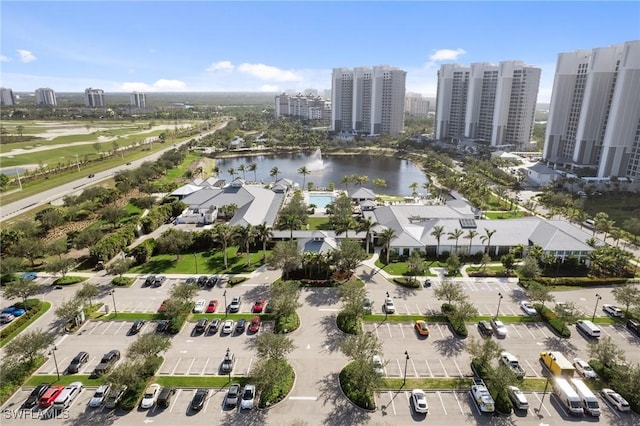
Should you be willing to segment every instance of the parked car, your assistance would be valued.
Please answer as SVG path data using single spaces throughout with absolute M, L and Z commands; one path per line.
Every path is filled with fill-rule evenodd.
M 104 355 L 99 364 L 95 368 L 93 374 L 95 376 L 99 376 L 104 374 L 108 372 L 115 364 L 120 358 L 120 352 L 117 350 L 112 350 Z
M 623 317 L 624 315 L 623 311 L 618 307 L 614 305 L 608 304 L 603 304 L 602 308 L 604 312 L 613 317 Z
M 253 317 L 248 327 L 248 331 L 252 333 L 255 333 L 259 331 L 261 325 L 261 321 L 260 317 L 256 316 L 254 317 Z
M 154 283 L 153 281 L 152 287 L 160 287 L 166 280 L 166 276 L 163 276 L 161 275 L 156 277 Z
M 425 393 L 422 389 L 413 389 L 411 393 L 411 400 L 413 408 L 416 413 L 421 413 L 425 414 L 428 413 L 428 405 Z
M 377 374 L 384 375 L 384 365 L 382 359 L 379 355 L 373 355 L 372 359 L 372 363 L 374 367 L 374 369 Z
M 371 299 L 367 297 L 367 298 L 364 299 L 363 303 L 363 307 L 365 314 L 371 314 L 372 312 L 373 303 L 372 303 Z
M 509 352 L 503 351 L 500 355 L 500 362 L 507 367 L 519 378 L 523 378 L 526 373 L 524 369 L 520 363 L 517 357 Z
M 145 323 L 145 321 L 141 320 L 136 320 L 132 325 L 129 331 L 129 334 L 133 335 L 139 333 L 139 332 L 143 327 Z
M 523 311 L 529 316 L 533 316 L 537 315 L 537 312 L 535 308 L 531 302 L 524 300 L 520 302 L 520 306 Z
M 507 393 L 513 404 L 515 408 L 522 410 L 528 410 L 529 404 L 524 394 L 518 387 L 514 386 L 507 386 Z
M 192 277 L 188 277 L 185 282 L 187 285 L 191 285 L 198 284 L 196 280 L 196 278 Z
M 235 329 L 238 334 L 241 334 L 245 332 L 246 328 L 247 321 L 244 319 L 239 319 L 236 324 L 236 325 Z
M 67 374 L 77 374 L 82 366 L 83 365 L 88 362 L 89 358 L 89 354 L 85 351 L 81 351 L 74 357 L 67 368 Z
M 47 408 L 51 406 L 59 395 L 61 394 L 64 389 L 64 387 L 60 385 L 54 385 L 47 388 L 40 398 L 37 405 L 41 408 Z
M 152 286 L 156 279 L 156 277 L 155 275 L 151 275 L 147 277 L 146 278 L 143 285 L 146 286 Z
M 47 383 L 43 383 L 35 387 L 32 391 L 29 396 L 23 404 L 22 407 L 25 408 L 31 408 L 35 406 L 38 402 L 44 393 L 51 385 Z
M 626 327 L 637 335 L 640 336 L 640 321 L 633 319 L 629 319 L 626 323 Z
M 221 320 L 217 318 L 213 318 L 215 319 L 212 319 L 207 330 L 208 334 L 213 334 L 217 332 L 220 326 L 221 322 Z
M 204 299 L 200 299 L 198 300 L 197 300 L 193 309 L 193 313 L 202 313 L 205 311 L 205 307 L 206 303 Z
M 229 306 L 229 312 L 231 313 L 235 313 L 239 312 L 241 304 L 241 300 L 239 296 L 234 296 L 231 301 L 231 302 Z
M 208 277 L 203 275 L 203 276 L 198 277 L 197 282 L 198 285 L 202 287 L 205 286 L 207 281 Z
M 495 317 L 491 319 L 491 324 L 495 334 L 498 337 L 506 337 L 507 333 L 507 329 L 503 322 Z
M 605 388 L 601 390 L 601 394 L 606 401 L 615 407 L 618 411 L 630 411 L 630 405 L 620 394 L 609 388 Z
M 53 402 L 53 409 L 60 410 L 67 409 L 83 389 L 83 383 L 76 381 L 69 384 L 63 390 Z
M 228 350 L 227 351 L 223 359 L 221 366 L 221 373 L 224 374 L 229 374 L 232 372 L 235 362 L 235 357 L 234 353 Z
M 209 390 L 205 388 L 199 388 L 195 393 L 190 406 L 192 410 L 198 411 L 202 409 L 207 398 L 209 393 Z
M 160 390 L 160 385 L 155 383 L 149 385 L 146 389 L 144 393 L 143 397 L 140 403 L 140 408 L 144 409 L 148 409 L 152 407 L 155 403 L 159 394 Z
M 493 330 L 491 324 L 487 321 L 479 321 L 478 324 L 478 329 L 481 335 L 491 337 L 493 334 Z
M 194 331 L 197 333 L 204 333 L 204 332 L 207 328 L 208 324 L 208 320 L 206 319 L 201 319 L 199 320 L 198 320 L 194 328 Z
M 22 316 L 26 312 L 25 309 L 19 308 L 15 306 L 9 306 L 2 311 L 3 314 L 10 314 L 16 317 Z
M 164 312 L 166 309 L 166 305 L 169 303 L 170 299 L 165 299 L 161 304 L 158 309 L 158 313 Z
M 430 331 L 426 322 L 427 321 L 421 320 L 417 320 L 414 326 L 418 334 L 422 336 L 429 336 L 430 332 Z
M 265 299 L 263 298 L 259 298 L 254 304 L 252 310 L 252 312 L 257 313 L 262 313 L 265 305 Z
M 13 314 L 5 313 L 1 313 L 0 316 L 0 323 L 4 324 L 5 323 L 9 323 L 15 319 L 15 317 Z
M 395 313 L 395 306 L 392 298 L 388 297 L 386 299 L 385 297 L 385 302 L 383 308 L 386 314 L 391 314 Z
M 128 388 L 125 384 L 120 387 L 112 387 L 106 399 L 105 406 L 106 408 L 111 409 L 115 408 L 122 398 L 125 392 Z
M 589 379 L 597 379 L 597 374 L 589 364 L 584 360 L 580 358 L 574 358 L 573 364 L 577 372 L 583 377 Z
M 167 386 L 162 389 L 160 393 L 156 402 L 156 405 L 163 408 L 167 408 L 170 406 L 171 400 L 171 399 L 176 392 L 176 388 L 174 387 Z
M 206 282 L 206 287 L 211 288 L 215 286 L 218 282 L 218 277 L 216 276 L 212 276 L 208 278 Z
M 111 383 L 100 385 L 94 393 L 89 403 L 89 407 L 95 408 L 101 406 L 109 393 L 111 388 Z
M 161 320 L 157 322 L 156 331 L 159 332 L 166 332 L 170 324 L 170 321 L 168 320 Z
M 234 321 L 232 320 L 225 320 L 222 325 L 221 333 L 224 334 L 230 334 L 233 332 L 234 326 Z
M 252 409 L 254 405 L 254 401 L 256 390 L 254 385 L 248 384 L 244 386 L 242 394 L 240 406 L 241 409 Z
M 230 407 L 232 408 L 237 406 L 239 396 L 240 392 L 240 385 L 236 383 L 235 383 L 230 386 L 230 387 L 226 395 L 224 402 L 224 406 L 226 407 Z
M 216 311 L 218 304 L 218 300 L 210 300 L 206 309 L 206 312 L 209 313 L 213 313 Z

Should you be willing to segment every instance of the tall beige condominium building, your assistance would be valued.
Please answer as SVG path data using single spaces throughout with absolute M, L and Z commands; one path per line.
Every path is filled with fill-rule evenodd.
M 15 97 L 11 88 L 0 88 L 0 105 L 5 106 L 11 106 L 15 104 Z
M 85 106 L 92 108 L 103 107 L 105 106 L 104 97 L 104 91 L 101 89 L 97 89 L 87 88 L 84 95 L 85 101 Z
M 383 65 L 382 66 L 350 68 L 334 68 L 332 74 L 332 111 L 331 130 L 336 132 L 369 135 L 380 134 L 397 135 L 402 132 L 404 124 L 404 108 L 406 85 L 406 71 Z
M 43 106 L 57 106 L 57 101 L 55 91 L 49 88 L 40 88 L 35 90 L 35 95 L 37 104 Z
M 543 154 L 543 159 L 550 163 L 572 169 L 582 167 L 594 168 L 598 178 L 623 177 L 636 181 L 640 176 L 640 39 L 616 45 L 558 54 Z
M 310 120 L 318 120 L 322 119 L 327 120 L 331 118 L 331 102 L 320 96 L 311 93 L 303 94 L 299 93 L 293 96 L 283 93 L 275 96 L 275 117 L 285 116 L 298 117 Z
M 405 113 L 411 116 L 418 117 L 427 117 L 429 110 L 430 105 L 429 101 L 418 94 L 413 94 L 411 95 L 407 95 L 405 99 Z
M 448 64 L 443 65 L 438 73 L 438 89 L 436 105 L 436 139 L 464 137 L 488 141 L 494 146 L 512 145 L 517 148 L 524 148 L 528 146 L 532 137 L 535 109 L 541 72 L 540 68 L 526 66 L 522 61 L 504 61 L 496 65 L 485 63 L 473 63 L 470 67 Z
M 135 92 L 135 91 L 130 94 L 130 105 L 135 108 L 142 108 L 142 109 L 146 108 L 146 94 L 141 92 Z

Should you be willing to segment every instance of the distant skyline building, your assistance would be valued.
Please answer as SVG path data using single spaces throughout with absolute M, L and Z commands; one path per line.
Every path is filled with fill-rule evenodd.
M 331 96 L 332 106 L 331 130 L 340 133 L 363 134 L 367 135 L 380 134 L 397 135 L 402 132 L 404 123 L 404 109 L 406 86 L 406 71 L 385 65 L 371 67 L 345 68 L 334 68 L 332 74 L 332 92 Z
M 331 119 L 331 102 L 320 96 L 309 93 L 305 95 L 301 93 L 291 96 L 285 93 L 275 96 L 275 114 L 276 118 L 283 116 L 298 117 L 310 120 Z
M 596 178 L 627 178 L 638 181 L 640 173 L 640 39 L 611 46 L 560 53 L 557 61 L 543 153 L 543 159 L 550 163 L 571 169 L 588 167 L 596 169 Z
M 450 64 L 442 65 L 438 73 L 438 91 L 436 103 L 436 139 L 450 138 L 466 138 L 489 141 L 492 146 L 512 145 L 516 148 L 526 148 L 531 142 L 535 110 L 540 81 L 541 69 L 525 65 L 523 61 L 503 61 L 496 65 L 485 63 L 473 63 L 468 67 Z
M 0 105 L 5 106 L 11 106 L 15 105 L 15 97 L 11 88 L 0 88 Z
M 36 101 L 37 105 L 44 106 L 56 106 L 57 104 L 56 94 L 55 91 L 49 88 L 38 88 L 35 92 Z
M 105 107 L 104 96 L 104 91 L 101 89 L 86 88 L 84 94 L 85 102 L 85 106 L 92 108 Z
M 405 99 L 405 105 L 404 109 L 406 114 L 417 117 L 425 117 L 428 115 L 430 104 L 429 100 L 425 99 L 421 95 L 417 94 L 413 94 L 411 95 L 407 95 Z
M 146 94 L 141 92 L 136 92 L 134 91 L 130 96 L 130 105 L 135 108 L 146 108 Z

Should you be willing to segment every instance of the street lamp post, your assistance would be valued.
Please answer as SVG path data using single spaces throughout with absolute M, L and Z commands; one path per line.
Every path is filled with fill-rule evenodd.
M 227 315 L 228 311 L 227 300 L 226 296 L 227 294 L 226 289 L 223 294 L 225 302 L 225 318 Z
M 233 362 L 232 365 L 228 372 L 229 383 L 231 380 L 231 371 L 233 367 Z M 226 359 L 229 360 L 230 354 L 230 348 L 227 348 L 226 355 Z
M 496 319 L 499 315 L 499 311 L 502 298 L 503 300 L 503 295 L 500 293 L 498 293 L 499 299 L 499 301 L 496 314 Z
M 384 306 L 385 316 L 385 321 L 386 321 L 388 317 L 388 313 L 386 305 L 386 299 L 385 302 Z M 386 294 L 387 300 L 390 296 L 389 293 L 387 290 Z
M 50 351 L 49 353 L 53 355 L 54 361 L 55 366 L 58 380 L 60 379 L 60 375 L 57 361 L 56 357 L 55 352 L 57 349 L 57 348 L 55 345 Z
M 405 360 L 404 374 L 403 379 L 403 387 L 406 383 L 406 381 L 407 369 L 408 361 L 410 357 L 407 350 L 405 353 L 404 353 L 406 357 Z
M 115 289 L 112 289 L 109 294 L 112 296 L 113 305 L 114 309 L 114 316 L 117 317 L 117 310 L 115 298 Z
M 538 417 L 542 417 L 541 414 L 540 414 L 543 403 L 548 387 L 549 382 L 549 378 L 547 378 L 546 381 L 545 386 L 542 397 L 541 399 L 539 408 L 536 410 L 538 414 Z
M 195 265 L 195 273 L 198 274 L 198 266 L 196 253 L 193 253 Z
M 596 294 L 596 301 L 592 317 L 592 321 L 594 321 L 596 312 L 597 310 L 598 305 L 599 301 L 603 298 L 598 294 Z

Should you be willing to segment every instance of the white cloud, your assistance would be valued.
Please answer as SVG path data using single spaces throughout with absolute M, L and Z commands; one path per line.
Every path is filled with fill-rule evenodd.
M 278 92 L 279 90 L 277 85 L 272 85 L 267 84 L 260 86 L 259 91 L 264 92 Z
M 244 63 L 238 66 L 239 71 L 253 76 L 261 80 L 282 82 L 299 81 L 303 78 L 291 70 L 285 70 L 275 67 L 263 64 L 254 64 Z
M 118 90 L 127 91 L 127 92 L 132 91 L 140 91 L 144 92 L 148 91 L 152 91 L 153 87 L 145 83 L 141 82 L 125 82 L 123 83 L 118 85 Z
M 0 62 L 9 62 L 10 60 L 10 58 L 9 58 L 4 55 L 0 55 Z
M 33 54 L 32 52 L 27 50 L 21 49 L 17 49 L 17 51 L 20 57 L 21 62 L 26 63 L 34 61 L 37 59 Z
M 429 56 L 429 60 L 432 61 L 455 60 L 460 56 L 468 53 L 464 49 L 458 48 L 454 50 L 450 49 L 443 49 L 435 50 L 433 54 Z
M 211 64 L 206 70 L 207 72 L 224 71 L 233 71 L 234 67 L 234 65 L 229 61 L 219 61 Z
M 184 90 L 186 87 L 186 83 L 182 81 L 178 80 L 160 79 L 153 84 L 154 88 L 162 90 Z

